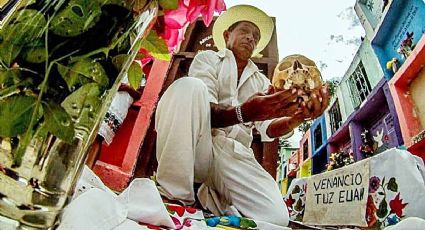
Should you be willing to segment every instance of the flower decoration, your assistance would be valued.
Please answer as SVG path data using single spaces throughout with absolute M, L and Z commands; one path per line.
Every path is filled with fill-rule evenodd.
M 388 225 L 391 225 L 389 226 L 393 225 L 398 224 L 396 223 L 400 222 L 400 218 L 396 215 L 391 215 L 393 216 L 389 216 L 387 219 Z
M 192 222 L 201 212 L 201 211 L 195 208 L 182 206 L 173 204 L 165 204 L 167 210 L 176 227 L 176 229 L 188 229 L 185 227 L 191 227 L 193 223 Z
M 332 153 L 330 157 L 329 158 L 329 162 L 327 165 L 327 170 L 330 171 L 334 169 L 340 168 L 347 165 L 351 164 L 355 162 L 353 155 L 350 153 L 342 152 L 338 152 L 336 153 Z
M 296 200 L 292 198 L 292 194 L 289 194 L 288 199 L 287 197 L 284 201 L 287 207 L 292 207 Z
M 198 15 L 202 15 L 203 16 L 203 20 L 206 26 L 209 26 L 212 21 L 214 12 L 220 12 L 225 11 L 226 7 L 223 0 L 190 0 L 188 5 L 188 9 L 187 18 L 192 22 L 193 22 L 197 19 Z
M 288 194 L 284 200 L 285 203 L 291 220 L 300 221 L 302 221 L 304 213 L 305 207 L 306 195 L 305 197 L 306 191 L 306 184 L 304 185 L 295 185 L 293 189 Z
M 402 214 L 403 209 L 407 206 L 407 203 L 403 203 L 402 201 L 404 200 L 400 199 L 400 193 L 397 193 L 396 197 L 392 200 L 389 203 L 391 210 L 391 212 L 395 213 L 399 218 L 403 217 Z
M 384 136 L 384 142 L 387 142 L 385 143 L 389 142 L 390 138 L 387 134 L 385 135 Z
M 218 225 L 224 226 L 235 227 L 239 229 L 257 229 L 257 225 L 254 220 L 252 220 L 248 218 L 234 216 L 230 215 L 231 216 L 218 216 L 205 219 L 207 226 L 211 227 L 215 227 Z
M 367 158 L 373 156 L 376 149 L 375 148 L 375 142 L 370 136 L 370 135 L 369 131 L 365 129 L 361 134 L 361 137 L 362 143 L 359 149 L 362 154 L 363 154 L 364 158 Z
M 366 209 L 366 219 L 368 226 L 369 227 L 373 226 L 376 223 L 377 219 L 375 215 L 377 209 L 374 203 L 373 199 L 371 195 L 368 196 L 368 197 Z
M 195 214 L 198 210 L 194 208 L 190 207 L 185 207 L 177 205 L 169 204 L 165 207 L 167 207 L 167 211 L 171 214 L 176 214 L 180 217 L 182 217 L 185 213 L 186 211 L 189 214 Z
M 378 190 L 380 186 L 380 182 L 381 182 L 379 178 L 380 177 L 374 176 L 370 178 L 369 183 L 369 193 L 374 193 Z
M 381 229 L 384 227 L 392 225 L 397 224 L 403 216 L 403 209 L 409 204 L 404 203 L 400 193 L 398 190 L 398 185 L 396 177 L 392 177 L 386 182 L 385 176 L 382 179 L 377 176 L 372 176 L 369 180 L 369 194 L 367 204 L 366 213 L 365 217 L 369 227 L 372 229 Z
M 205 25 L 209 26 L 213 19 L 214 12 L 220 13 L 226 9 L 226 6 L 223 0 L 163 0 L 159 2 L 162 9 L 162 12 L 158 18 L 154 28 L 157 34 L 157 39 L 163 39 L 165 42 L 169 53 L 173 53 L 184 38 L 184 29 L 188 24 L 196 21 L 199 16 L 202 16 Z M 162 53 L 167 53 L 165 49 L 161 49 Z M 151 50 L 145 49 L 149 52 Z
M 392 58 L 391 60 L 386 63 L 386 67 L 387 69 L 393 71 L 391 72 L 396 73 L 398 71 L 399 67 L 399 62 L 397 58 Z
M 406 34 L 406 38 L 401 42 L 400 46 L 397 50 L 397 52 L 401 54 L 404 59 L 408 59 L 407 58 L 411 53 L 413 50 L 415 46 L 413 43 L 413 37 L 414 33 L 412 31 L 411 33 L 407 32 Z

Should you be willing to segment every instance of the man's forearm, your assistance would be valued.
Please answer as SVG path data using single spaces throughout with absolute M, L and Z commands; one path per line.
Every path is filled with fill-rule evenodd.
M 211 124 L 212 128 L 218 128 L 230 126 L 240 123 L 239 122 L 236 114 L 235 107 L 231 106 L 225 106 L 212 103 L 210 103 L 211 111 Z
M 303 119 L 299 118 L 287 117 L 282 117 L 284 118 L 279 118 L 274 120 L 269 126 L 267 130 L 267 135 L 272 138 L 277 138 L 289 133 L 290 132 L 300 124 L 302 123 Z

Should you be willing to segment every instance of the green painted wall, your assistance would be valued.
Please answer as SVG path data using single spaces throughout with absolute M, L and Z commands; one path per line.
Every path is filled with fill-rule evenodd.
M 354 8 L 357 15 L 362 25 L 366 32 L 366 36 L 370 39 L 373 37 L 376 29 L 379 26 L 383 16 L 384 10 L 383 12 L 384 2 L 383 0 L 356 0 L 356 2 Z M 389 4 L 388 4 L 386 8 L 387 9 Z M 393 0 L 388 0 L 391 1 Z
M 293 147 L 283 147 L 279 149 L 279 154 L 281 157 L 281 162 L 287 161 L 290 157 L 292 153 L 293 152 L 297 150 L 299 148 Z
M 279 182 L 284 179 L 284 174 L 286 174 L 282 171 L 285 165 L 287 165 L 288 160 L 291 156 L 293 152 L 297 150 L 299 148 L 293 147 L 281 147 L 278 152 L 280 157 L 280 164 L 278 165 L 276 179 Z
M 349 80 L 351 76 L 361 61 L 365 69 L 367 77 L 370 83 L 372 89 L 377 85 L 379 81 L 383 78 L 384 74 L 380 66 L 377 58 L 372 48 L 371 44 L 369 40 L 365 38 L 358 50 L 351 63 L 342 80 L 340 85 L 342 94 L 342 101 L 344 102 L 342 106 L 345 113 L 342 117 L 344 122 L 354 111 L 355 107 L 353 101 Z

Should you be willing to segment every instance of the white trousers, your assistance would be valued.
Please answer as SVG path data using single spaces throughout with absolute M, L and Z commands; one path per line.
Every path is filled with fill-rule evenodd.
M 287 208 L 284 203 L 276 182 L 258 163 L 255 158 L 252 149 L 243 146 L 242 151 L 234 152 L 234 144 L 241 144 L 219 132 L 211 133 L 210 118 L 210 107 L 207 88 L 201 80 L 189 77 L 184 77 L 174 82 L 163 95 L 158 105 L 156 116 L 157 146 L 157 158 L 158 162 L 157 177 L 160 192 L 169 199 L 182 201 L 186 205 L 194 204 L 195 198 L 193 186 L 194 182 L 204 183 L 197 195 L 203 206 L 217 215 L 225 215 L 231 205 L 243 215 L 258 221 L 263 221 L 281 226 L 287 226 L 289 220 Z

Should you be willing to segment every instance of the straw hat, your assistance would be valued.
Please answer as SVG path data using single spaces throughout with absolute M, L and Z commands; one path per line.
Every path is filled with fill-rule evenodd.
M 237 5 L 228 9 L 228 10 L 218 17 L 214 24 L 213 31 L 213 37 L 215 45 L 220 49 L 227 47 L 223 36 L 223 32 L 229 28 L 233 24 L 239 21 L 248 21 L 254 23 L 260 30 L 261 38 L 256 48 L 253 52 L 253 56 L 257 56 L 267 45 L 271 39 L 274 28 L 274 24 L 272 20 L 266 13 L 259 9 L 253 6 L 249 5 Z

